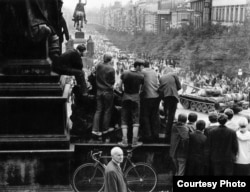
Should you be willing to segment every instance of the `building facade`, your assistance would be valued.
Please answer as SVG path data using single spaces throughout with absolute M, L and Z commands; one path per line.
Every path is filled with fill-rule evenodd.
M 229 26 L 237 24 L 242 24 L 245 20 L 246 16 L 247 0 L 236 0 L 238 1 L 232 0 L 213 0 L 212 7 L 212 19 L 213 23 L 220 23 L 223 25 Z
M 212 22 L 211 21 L 211 16 L 212 0 L 190 0 L 190 3 L 191 21 L 196 29 L 200 27 L 204 25 L 203 24 Z
M 236 24 L 243 24 L 249 16 L 250 11 L 250 0 L 138 0 L 128 2 L 127 4 L 122 6 L 119 1 L 115 2 L 114 5 L 107 7 L 102 7 L 98 15 L 100 24 L 106 27 L 106 29 L 111 29 L 126 32 L 133 34 L 139 32 L 166 33 L 171 28 L 178 28 L 183 26 L 192 24 L 196 29 L 202 26 L 206 23 L 220 23 L 229 26 Z M 95 16 L 95 21 L 98 20 Z

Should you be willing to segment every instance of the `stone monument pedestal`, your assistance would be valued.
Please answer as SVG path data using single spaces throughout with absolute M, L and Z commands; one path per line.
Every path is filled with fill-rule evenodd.
M 70 186 L 70 164 L 71 156 L 74 151 L 70 146 L 69 131 L 67 125 L 67 101 L 69 89 L 69 85 L 62 87 L 60 84 L 60 75 L 0 75 L 0 116 L 1 120 L 0 139 L 0 192 L 7 188 L 18 186 L 49 186 L 59 185 L 62 186 Z

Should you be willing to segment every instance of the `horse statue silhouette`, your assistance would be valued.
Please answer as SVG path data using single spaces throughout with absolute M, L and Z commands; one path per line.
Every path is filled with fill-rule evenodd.
M 73 16 L 74 26 L 74 28 L 75 26 L 77 30 L 81 31 L 81 30 L 83 27 L 83 21 L 86 25 L 87 24 L 86 15 L 84 7 L 86 6 L 87 2 L 87 0 L 85 0 L 85 4 L 84 2 L 83 4 L 81 0 L 78 1 L 80 2 L 76 5 Z

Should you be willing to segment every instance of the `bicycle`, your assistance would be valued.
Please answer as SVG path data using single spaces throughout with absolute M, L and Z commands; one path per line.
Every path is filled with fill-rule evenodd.
M 99 192 L 103 191 L 104 187 L 104 178 L 105 164 L 100 161 L 100 159 L 111 158 L 111 156 L 102 156 L 102 150 L 95 153 L 91 152 L 91 158 L 96 162 L 92 163 L 86 163 L 79 166 L 74 172 L 72 181 L 72 185 L 73 189 L 77 192 L 89 191 L 94 190 Z M 124 162 L 122 166 L 122 170 L 125 178 L 127 182 L 128 191 L 132 192 L 139 191 L 151 192 L 155 189 L 157 182 L 157 176 L 156 172 L 152 166 L 146 163 L 142 162 L 134 163 L 131 161 L 133 149 L 127 149 L 127 156 L 124 156 Z

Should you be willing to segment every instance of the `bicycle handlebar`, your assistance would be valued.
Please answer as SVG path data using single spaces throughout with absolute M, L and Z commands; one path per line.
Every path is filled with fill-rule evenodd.
M 96 161 L 96 159 L 97 161 L 99 157 L 100 158 L 102 154 L 102 151 L 99 151 L 95 153 L 94 154 L 92 150 L 91 152 L 91 155 L 92 159 Z
M 95 153 L 94 154 L 92 150 L 91 152 L 91 156 L 93 160 L 98 161 L 100 160 L 98 160 L 102 155 L 103 151 L 99 151 Z M 127 154 L 127 157 L 132 157 L 132 154 L 133 150 L 134 150 L 138 147 L 134 147 L 136 148 L 128 149 L 126 150 Z

